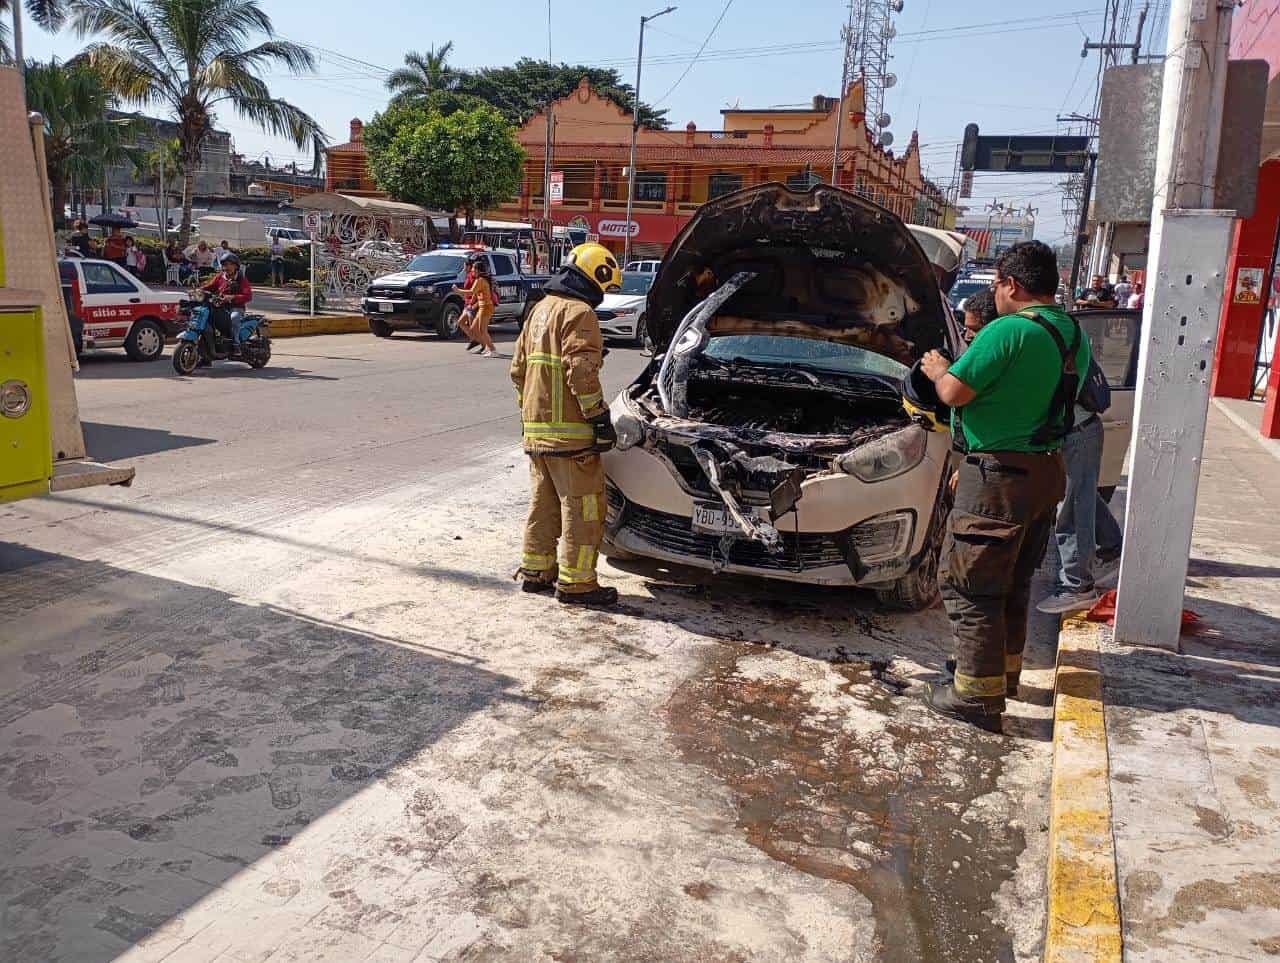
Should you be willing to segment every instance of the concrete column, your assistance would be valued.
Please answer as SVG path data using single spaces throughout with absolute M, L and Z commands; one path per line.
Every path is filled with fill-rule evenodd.
M 1259 291 L 1259 303 L 1236 303 L 1233 298 L 1240 269 L 1263 269 L 1265 283 L 1270 275 L 1280 217 L 1280 160 L 1265 162 L 1260 169 L 1256 211 L 1250 218 L 1238 221 L 1226 274 L 1226 292 L 1221 311 L 1218 345 L 1215 353 L 1211 393 L 1217 397 L 1248 398 L 1251 391 L 1257 349 L 1270 290 Z
M 594 210 L 599 210 L 602 193 L 602 165 L 597 160 L 593 165 L 592 206 Z

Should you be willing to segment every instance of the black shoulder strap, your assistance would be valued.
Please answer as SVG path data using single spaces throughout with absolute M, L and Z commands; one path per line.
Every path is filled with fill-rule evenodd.
M 1051 336 L 1059 352 L 1063 371 L 1050 402 L 1044 421 L 1031 437 L 1031 442 L 1036 445 L 1046 445 L 1066 437 L 1074 427 L 1074 408 L 1080 385 L 1080 374 L 1077 368 L 1077 357 L 1082 335 L 1080 325 L 1074 318 L 1070 318 L 1073 326 L 1072 342 L 1069 348 L 1055 325 L 1044 319 L 1037 311 L 1026 309 L 1018 314 L 1036 322 Z M 1059 429 L 1057 416 L 1060 412 L 1062 421 Z

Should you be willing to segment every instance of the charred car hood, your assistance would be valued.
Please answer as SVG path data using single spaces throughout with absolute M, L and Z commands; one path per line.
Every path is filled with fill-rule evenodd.
M 709 325 L 710 335 L 737 334 L 793 335 L 858 345 L 910 366 L 928 350 L 949 345 L 948 317 L 933 265 L 906 225 L 894 214 L 865 198 L 822 184 L 802 193 L 775 182 L 727 195 L 702 206 L 673 242 L 649 293 L 646 312 L 650 334 L 659 352 L 666 349 L 685 315 L 737 271 L 756 275 L 723 306 Z

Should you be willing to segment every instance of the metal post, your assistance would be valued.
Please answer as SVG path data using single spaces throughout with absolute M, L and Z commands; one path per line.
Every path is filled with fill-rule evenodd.
M 25 72 L 22 25 L 22 0 L 11 0 L 12 12 L 12 25 L 13 51 L 15 66 L 19 75 L 23 76 Z
M 552 166 L 553 132 L 554 121 L 553 100 L 548 98 L 545 114 L 546 134 L 544 155 L 543 216 L 546 221 L 550 219 L 550 178 Z M 551 0 L 547 0 L 548 71 L 553 74 L 551 33 L 552 23 L 552 13 Z
M 1230 23 L 1235 4 L 1218 0 L 1173 0 L 1169 14 L 1169 33 L 1164 71 L 1151 226 L 1149 271 L 1140 345 L 1132 463 L 1115 624 L 1116 641 L 1177 650 L 1209 397 L 1209 368 L 1214 358 L 1227 255 L 1236 212 L 1213 210 L 1215 169 L 1225 89 Z
M 1090 152 L 1083 189 L 1083 198 L 1077 227 L 1075 248 L 1072 265 L 1070 280 L 1069 303 L 1074 304 L 1087 228 L 1089 215 L 1089 208 L 1096 170 L 1097 154 Z
M 310 262 L 309 285 L 308 283 L 310 305 L 309 310 L 309 316 L 314 318 L 315 314 L 315 295 L 316 275 L 315 264 L 316 234 L 314 226 L 310 230 Z
M 676 7 L 668 7 L 658 13 L 640 18 L 639 40 L 633 110 L 633 122 L 631 136 L 629 165 L 623 266 L 630 260 L 632 228 L 632 218 L 636 171 L 637 140 L 639 127 L 640 91 L 644 30 L 647 22 L 674 11 Z

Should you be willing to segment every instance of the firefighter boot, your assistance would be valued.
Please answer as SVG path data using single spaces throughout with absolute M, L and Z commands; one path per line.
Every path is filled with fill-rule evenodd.
M 1006 672 L 1006 698 L 1011 699 L 1015 699 L 1019 698 L 1019 672 Z M 944 666 L 946 675 L 954 679 L 955 672 L 957 664 L 955 658 L 945 660 Z
M 953 685 L 947 684 L 940 685 L 926 684 L 923 700 L 927 708 L 939 715 L 970 724 L 985 731 L 997 734 L 1002 733 L 1002 716 L 1005 700 L 968 698 L 957 694 Z
M 618 592 L 616 588 L 598 586 L 587 591 L 575 592 L 567 592 L 560 588 L 556 588 L 556 600 L 563 604 L 596 608 L 605 608 L 615 606 L 618 601 Z
M 545 594 L 554 590 L 556 583 L 556 573 L 554 569 L 547 571 L 537 571 L 521 568 L 516 573 L 514 577 L 520 581 L 522 592 L 536 594 Z

